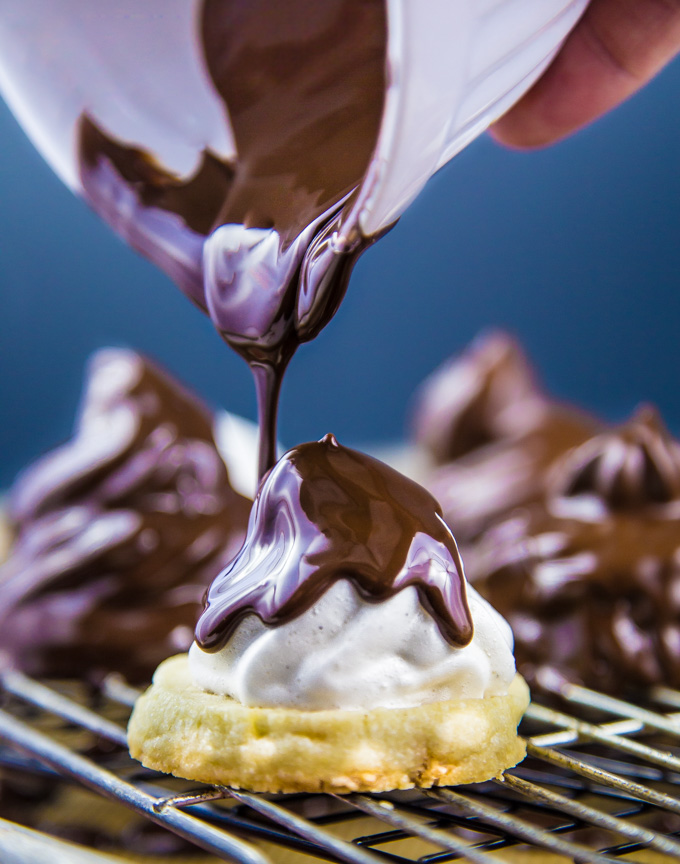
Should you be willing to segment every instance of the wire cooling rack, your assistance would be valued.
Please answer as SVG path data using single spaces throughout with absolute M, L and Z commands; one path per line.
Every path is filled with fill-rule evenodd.
M 4 702 L 0 715 L 0 763 L 13 772 L 38 771 L 84 786 L 120 803 L 198 847 L 225 860 L 254 864 L 276 860 L 276 848 L 287 847 L 327 861 L 361 863 L 418 861 L 427 864 L 455 860 L 478 862 L 502 861 L 504 850 L 538 848 L 581 862 L 636 860 L 634 852 L 650 849 L 680 861 L 680 712 L 680 692 L 663 687 L 651 691 L 643 707 L 579 687 L 553 676 L 541 682 L 551 705 L 560 704 L 560 711 L 542 704 L 540 696 L 530 706 L 521 729 L 527 740 L 527 760 L 497 780 L 469 786 L 377 794 L 268 796 L 204 785 L 197 788 L 145 769 L 127 757 L 124 727 L 88 705 L 10 669 L 0 670 L 0 691 Z M 86 731 L 117 754 L 115 759 L 91 758 L 62 741 L 64 729 Z M 115 678 L 107 681 L 97 701 L 129 708 L 137 693 Z

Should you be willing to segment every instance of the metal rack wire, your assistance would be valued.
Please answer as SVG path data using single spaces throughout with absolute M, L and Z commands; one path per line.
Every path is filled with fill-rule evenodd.
M 475 862 L 503 861 L 503 850 L 513 847 L 543 849 L 580 862 L 614 861 L 648 848 L 680 861 L 680 713 L 665 713 L 680 708 L 680 692 L 657 687 L 644 708 L 576 686 L 555 677 L 543 682 L 553 704 L 559 699 L 566 706 L 564 712 L 534 701 L 521 727 L 527 738 L 527 760 L 500 779 L 471 786 L 379 794 L 266 796 L 218 787 L 169 789 L 168 779 L 127 760 L 124 728 L 90 707 L 10 669 L 0 670 L 0 688 L 5 704 L 0 713 L 1 758 L 16 771 L 41 769 L 78 783 L 119 802 L 162 827 L 220 858 L 245 864 L 265 864 L 269 859 L 257 841 L 304 852 L 324 860 L 368 864 L 382 859 L 400 864 L 415 860 L 428 864 L 460 859 Z M 85 730 L 117 749 L 116 765 L 104 765 L 49 735 L 38 722 L 44 717 L 59 718 L 60 724 Z M 104 696 L 115 704 L 129 706 L 136 693 L 113 678 L 104 687 Z

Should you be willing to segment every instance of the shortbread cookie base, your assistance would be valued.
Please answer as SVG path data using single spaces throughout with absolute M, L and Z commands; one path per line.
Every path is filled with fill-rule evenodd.
M 515 731 L 530 698 L 526 682 L 517 674 L 506 696 L 437 702 L 406 709 L 376 708 L 366 712 L 342 710 L 308 711 L 280 708 L 248 708 L 227 696 L 213 694 L 197 688 L 191 680 L 186 654 L 168 659 L 157 668 L 152 686 L 137 700 L 127 732 L 131 755 L 147 767 L 192 780 L 261 792 L 365 792 L 479 782 L 496 776 L 525 757 L 525 746 Z

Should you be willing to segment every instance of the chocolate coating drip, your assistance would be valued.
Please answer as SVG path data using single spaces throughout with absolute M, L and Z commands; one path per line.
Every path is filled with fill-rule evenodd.
M 237 550 L 244 535 L 251 502 L 234 492 L 213 438 L 211 417 L 205 406 L 142 357 L 126 350 L 103 350 L 93 359 L 74 439 L 38 461 L 17 480 L 10 497 L 11 515 L 17 527 L 17 538 L 9 559 L 0 569 L 0 649 L 31 674 L 73 676 L 118 670 L 134 681 L 148 680 L 159 661 L 189 645 L 205 587 Z
M 256 497 L 244 546 L 234 561 L 215 579 L 208 592 L 206 607 L 196 627 L 196 641 L 207 652 L 221 649 L 244 617 L 254 612 L 268 626 L 290 622 L 311 607 L 332 584 L 341 579 L 349 579 L 363 598 L 370 602 L 382 602 L 409 585 L 416 586 L 422 604 L 433 615 L 443 636 L 453 645 L 464 646 L 472 639 L 472 623 L 466 599 L 464 574 L 456 544 L 435 500 L 423 488 L 377 460 L 340 445 L 331 434 L 319 442 L 303 444 L 287 452 L 266 477 Z
M 98 126 L 94 118 L 82 116 L 79 138 L 80 178 L 89 203 L 132 245 L 165 269 L 194 302 L 207 312 L 223 337 L 254 368 L 261 422 L 260 475 L 270 468 L 275 458 L 276 414 L 281 378 L 298 345 L 315 337 L 339 308 L 355 259 L 372 240 L 341 231 L 343 220 L 370 165 L 380 127 L 384 102 L 387 26 L 384 0 L 327 0 L 316 4 L 301 0 L 278 3 L 267 0 L 204 0 L 200 13 L 198 50 L 212 87 L 221 100 L 235 140 L 237 155 L 231 166 L 205 150 L 194 176 L 182 179 L 160 165 L 139 144 L 122 142 Z
M 618 430 L 597 436 L 567 455 L 556 465 L 550 491 L 544 502 L 535 504 L 487 531 L 468 563 L 474 585 L 513 625 L 518 669 L 532 679 L 545 667 L 553 667 L 571 679 L 614 694 L 659 682 L 680 687 L 680 445 L 669 436 L 657 416 L 647 408 Z

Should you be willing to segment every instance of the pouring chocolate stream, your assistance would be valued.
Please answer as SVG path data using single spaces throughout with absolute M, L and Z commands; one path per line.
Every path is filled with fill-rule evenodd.
M 214 650 L 237 620 L 252 610 L 271 625 L 297 617 L 337 579 L 346 577 L 369 600 L 383 601 L 407 585 L 413 585 L 449 643 L 466 645 L 473 635 L 462 570 L 455 543 L 432 498 L 409 481 L 329 439 L 297 448 L 272 473 L 284 479 L 285 492 L 273 503 L 268 477 L 276 460 L 276 417 L 282 377 L 298 345 L 315 337 L 339 308 L 355 259 L 399 214 L 368 227 L 361 221 L 385 161 L 384 130 L 392 131 L 387 97 L 391 94 L 394 114 L 394 56 L 388 48 L 388 4 L 381 0 L 330 0 L 322 5 L 293 0 L 281 7 L 268 0 L 243 4 L 230 0 L 202 0 L 194 5 L 190 30 L 149 28 L 149 38 L 167 47 L 183 32 L 178 68 L 160 62 L 169 87 L 176 88 L 184 144 L 195 145 L 195 161 L 178 165 L 166 111 L 143 110 L 129 127 L 130 112 L 107 113 L 106 102 L 83 100 L 73 127 L 79 189 L 94 209 L 131 245 L 164 269 L 210 318 L 223 337 L 248 363 L 255 379 L 260 427 L 259 476 L 264 482 L 255 512 L 271 516 L 251 520 L 256 535 L 238 558 L 241 565 L 252 551 L 270 547 L 274 556 L 289 556 L 291 565 L 281 578 L 290 590 L 285 604 L 269 604 L 261 591 L 281 593 L 268 569 L 254 568 L 254 580 L 234 580 L 243 591 L 231 605 L 213 601 L 199 627 L 199 641 Z M 280 506 L 288 514 L 290 535 L 269 537 L 267 527 Z M 191 104 L 181 92 L 183 75 L 203 81 L 202 97 Z M 215 593 L 223 594 L 227 571 L 216 580 Z M 374 484 L 370 489 L 356 480 L 356 471 Z M 302 477 L 298 499 L 294 477 Z
M 300 0 L 283 5 L 261 0 L 244 4 L 229 0 L 205 0 L 200 10 L 197 37 L 205 69 L 225 109 L 225 124 L 231 123 L 238 155 L 232 165 L 205 149 L 196 173 L 184 179 L 163 168 L 148 152 L 117 140 L 84 112 L 78 130 L 80 177 L 86 196 L 94 209 L 134 246 L 171 274 L 186 294 L 208 313 L 222 336 L 249 364 L 255 378 L 260 426 L 259 477 L 274 465 L 278 398 L 283 374 L 298 345 L 315 337 L 335 313 L 344 294 L 353 263 L 373 239 L 339 232 L 341 221 L 370 166 L 381 123 L 385 91 L 387 26 L 384 0 L 337 0 L 311 5 Z
M 299 344 L 314 337 L 331 318 L 341 300 L 352 265 L 362 249 L 393 224 L 435 172 L 495 120 L 538 79 L 587 4 L 587 0 L 512 0 L 492 4 L 435 2 L 425 15 L 420 5 L 402 0 L 329 0 L 325 3 L 217 0 L 123 0 L 91 12 L 84 0 L 63 0 L 57 12 L 45 9 L 42 0 L 6 0 L 6 13 L 0 22 L 0 90 L 37 148 L 68 186 L 85 198 L 132 245 L 165 270 L 212 319 L 227 341 L 246 358 L 255 373 L 262 427 L 261 474 L 273 463 L 278 392 L 286 365 Z

